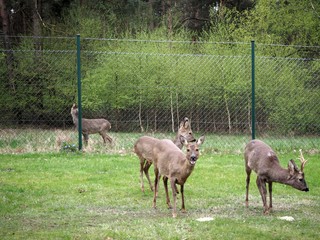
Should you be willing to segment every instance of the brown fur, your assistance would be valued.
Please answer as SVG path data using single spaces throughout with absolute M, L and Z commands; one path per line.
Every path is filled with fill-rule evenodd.
M 185 211 L 184 196 L 184 185 L 187 179 L 191 174 L 198 159 L 199 155 L 199 147 L 204 141 L 204 136 L 201 136 L 196 143 L 188 143 L 186 139 L 182 137 L 181 143 L 183 141 L 186 148 L 186 154 L 181 151 L 178 147 L 169 140 L 159 140 L 153 149 L 154 164 L 155 178 L 155 187 L 153 203 L 154 208 L 156 208 L 156 200 L 158 187 L 160 176 L 163 176 L 164 185 L 166 194 L 166 200 L 169 208 L 171 208 L 170 199 L 169 199 L 167 183 L 169 179 L 172 190 L 174 204 L 172 213 L 173 217 L 177 217 L 176 204 L 176 197 L 177 191 L 176 184 L 179 184 L 181 188 L 180 189 L 182 201 L 182 211 Z
M 103 140 L 105 144 L 107 140 L 111 144 L 112 142 L 112 138 L 106 133 L 111 129 L 111 125 L 109 121 L 105 119 L 90 119 L 82 118 L 82 132 L 85 144 L 88 145 L 89 134 L 94 134 L 99 133 Z M 73 121 L 75 125 L 77 129 L 78 127 L 78 109 L 77 107 L 74 103 L 71 109 L 71 113 L 73 120 Z
M 150 154 L 152 150 L 154 147 L 155 141 L 159 139 L 157 139 L 145 136 L 143 136 L 136 141 L 134 145 L 134 152 L 136 153 L 140 160 L 140 172 L 141 186 L 141 190 L 144 192 L 143 174 L 144 172 L 148 182 L 151 190 L 153 191 L 153 187 L 150 178 L 149 173 L 149 169 L 153 162 L 153 158 L 152 154 Z M 173 141 L 178 147 L 178 148 L 182 149 L 183 145 L 181 142 L 180 136 L 182 136 L 189 142 L 197 141 L 196 140 L 193 135 L 190 122 L 188 118 L 186 116 L 183 121 L 181 121 L 177 134 L 174 140 Z
M 284 184 L 289 185 L 299 190 L 304 191 L 309 191 L 306 183 L 304 177 L 303 168 L 306 162 L 303 157 L 301 152 L 301 157 L 300 159 L 302 163 L 301 170 L 299 170 L 294 161 L 290 160 L 288 164 L 288 170 L 281 167 L 278 159 L 274 151 L 268 145 L 263 142 L 259 140 L 252 140 L 246 145 L 245 150 L 244 156 L 245 160 L 245 169 L 247 174 L 246 183 L 246 206 L 248 206 L 248 199 L 250 179 L 251 171 L 254 170 L 257 174 L 257 181 L 256 181 L 262 200 L 264 208 L 264 213 L 267 215 L 272 208 L 272 182 L 278 182 Z M 268 183 L 269 189 L 269 200 L 270 204 L 267 207 L 267 194 L 266 183 Z

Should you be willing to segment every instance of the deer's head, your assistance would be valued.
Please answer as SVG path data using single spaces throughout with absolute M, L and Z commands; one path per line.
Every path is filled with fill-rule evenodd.
M 73 115 L 77 116 L 78 112 L 78 108 L 75 103 L 74 103 L 71 108 L 71 115 Z
M 178 131 L 179 135 L 182 135 L 188 142 L 192 142 L 196 141 L 196 140 L 193 135 L 193 132 L 192 132 L 190 120 L 189 120 L 186 116 L 182 122 L 181 120 L 180 126 Z
M 199 157 L 199 147 L 202 143 L 203 144 L 205 138 L 206 137 L 202 136 L 194 143 L 195 142 L 188 142 L 187 139 L 182 136 L 180 136 L 180 139 L 183 143 L 186 148 L 186 159 L 189 161 L 190 165 L 194 166 L 196 163 L 196 162 Z
M 289 171 L 288 182 L 292 183 L 290 185 L 295 188 L 302 191 L 309 191 L 309 189 L 305 180 L 304 176 L 304 172 L 303 172 L 305 164 L 306 164 L 307 160 L 304 159 L 301 148 L 300 151 L 300 155 L 301 169 L 298 168 L 294 161 L 295 160 L 290 160 L 288 164 L 288 169 Z

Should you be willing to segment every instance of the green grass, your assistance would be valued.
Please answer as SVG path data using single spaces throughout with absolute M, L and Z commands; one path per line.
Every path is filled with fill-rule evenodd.
M 136 156 L 132 154 L 90 154 L 86 153 L 14 154 L 0 154 L 0 231 L 1 239 L 319 239 L 320 215 L 319 159 L 317 155 L 305 154 L 305 158 L 309 160 L 306 166 L 305 174 L 310 190 L 307 194 L 281 184 L 274 184 L 273 198 L 274 204 L 273 212 L 267 216 L 262 215 L 262 202 L 255 183 L 255 175 L 252 176 L 249 208 L 244 207 L 245 189 L 245 174 L 242 154 L 214 154 L 204 152 L 199 160 L 194 171 L 185 185 L 185 192 L 187 213 L 178 212 L 178 217 L 173 219 L 170 210 L 166 207 L 163 185 L 161 184 L 156 209 L 152 208 L 153 193 L 147 188 L 144 194 L 140 191 L 139 162 Z M 298 153 L 279 154 L 282 166 L 286 166 L 289 159 L 298 157 Z M 292 223 L 277 218 L 283 216 L 291 216 L 295 219 Z M 201 217 L 212 217 L 213 221 L 201 222 L 196 220 Z M 177 206 L 181 207 L 181 200 L 179 195 Z M 153 178 L 153 166 L 150 170 Z
M 45 129 L 26 128 L 28 129 L 0 129 L 0 154 L 13 153 L 48 153 L 59 152 L 64 143 L 78 146 L 78 135 L 75 130 Z M 83 149 L 85 152 L 90 153 L 127 154 L 132 152 L 133 145 L 137 138 L 143 135 L 150 135 L 159 138 L 165 138 L 174 139 L 175 133 L 141 133 L 109 132 L 114 142 L 113 145 L 103 144 L 101 137 L 97 134 L 90 135 L 89 140 L 89 145 Z M 251 135 L 237 134 L 218 134 L 206 133 L 206 143 L 203 147 L 202 152 L 207 154 L 225 153 L 242 154 L 245 145 L 250 139 Z M 266 136 L 261 136 L 261 139 L 267 142 L 275 150 L 282 153 L 296 151 L 302 149 L 311 153 L 319 153 L 320 140 L 320 136 L 302 136 L 288 137 Z M 197 138 L 200 137 L 200 133 L 193 133 Z

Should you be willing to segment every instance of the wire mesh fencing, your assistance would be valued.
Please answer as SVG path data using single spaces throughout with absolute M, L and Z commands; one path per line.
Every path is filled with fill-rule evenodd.
M 225 43 L 129 40 L 113 39 L 94 39 L 86 38 L 81 40 L 81 82 L 82 114 L 84 118 L 106 118 L 112 125 L 109 135 L 113 138 L 113 144 L 104 144 L 99 134 L 90 135 L 89 143 L 83 150 L 90 152 L 107 152 L 124 153 L 131 152 L 134 141 L 141 135 L 150 135 L 161 138 L 174 138 L 180 122 L 185 117 L 190 118 L 192 130 L 196 136 L 206 135 L 206 143 L 203 147 L 203 152 L 242 152 L 244 144 L 251 138 L 252 128 L 252 51 L 250 43 Z M 74 150 L 78 138 L 70 112 L 72 104 L 77 102 L 77 77 L 76 38 L 50 38 L 12 37 L 2 44 L 1 55 L 1 79 L 0 87 L 2 92 L 0 105 L 2 110 L 0 118 L 0 152 L 20 152 Z M 302 47 L 274 46 L 257 44 L 255 54 L 255 119 L 256 137 L 264 139 L 276 148 L 288 150 L 300 148 L 319 151 L 320 110 L 318 102 L 320 98 L 319 81 L 320 64 L 318 59 L 310 58 L 310 48 Z

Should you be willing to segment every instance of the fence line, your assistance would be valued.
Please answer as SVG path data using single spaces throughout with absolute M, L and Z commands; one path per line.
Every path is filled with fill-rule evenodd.
M 83 117 L 106 117 L 111 123 L 113 136 L 139 134 L 163 134 L 168 137 L 177 128 L 181 119 L 186 116 L 191 119 L 193 131 L 212 136 L 219 144 L 218 148 L 237 148 L 253 136 L 274 142 L 278 139 L 289 139 L 284 145 L 291 149 L 301 145 L 309 149 L 319 149 L 320 111 L 318 104 L 320 97 L 320 60 L 308 55 L 308 50 L 318 49 L 320 46 L 291 46 L 254 44 L 255 48 L 254 65 L 252 65 L 251 45 L 247 43 L 222 43 L 175 41 L 155 41 L 81 38 L 81 70 L 77 69 L 77 46 L 74 38 L 37 38 L 36 45 L 32 37 L 12 37 L 11 49 L 1 48 L 0 87 L 2 93 L 0 104 L 2 111 L 0 118 L 0 149 L 7 149 L 16 142 L 22 144 L 23 140 L 16 139 L 14 134 L 8 139 L 5 135 L 15 131 L 20 133 L 20 129 L 54 129 L 49 145 L 55 145 L 57 135 L 54 131 L 69 131 L 73 126 L 70 109 L 74 102 L 82 103 Z M 77 99 L 77 72 L 82 74 L 82 100 Z M 253 108 L 251 75 L 255 76 L 255 108 Z M 91 146 L 99 144 L 99 140 L 94 137 Z M 73 130 L 69 141 L 76 142 Z M 48 138 L 35 131 L 41 135 L 36 138 Z M 120 150 L 122 139 L 118 138 Z M 30 151 L 23 147 L 23 151 Z M 48 147 L 49 151 L 54 147 Z

